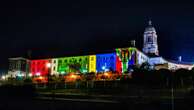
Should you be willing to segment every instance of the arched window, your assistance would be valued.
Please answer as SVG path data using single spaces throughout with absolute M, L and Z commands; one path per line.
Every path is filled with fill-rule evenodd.
M 147 42 L 148 41 L 149 42 L 153 42 L 153 40 L 152 36 L 148 36 Z

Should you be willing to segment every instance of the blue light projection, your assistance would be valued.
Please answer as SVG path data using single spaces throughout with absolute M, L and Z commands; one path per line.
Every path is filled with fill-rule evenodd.
M 116 53 L 109 53 L 107 54 L 97 54 L 96 57 L 96 66 L 97 72 L 101 72 L 110 71 L 110 70 L 115 71 L 116 67 Z

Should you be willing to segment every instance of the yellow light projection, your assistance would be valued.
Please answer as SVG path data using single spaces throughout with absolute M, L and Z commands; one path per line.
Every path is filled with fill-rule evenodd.
M 90 55 L 89 58 L 89 72 L 96 72 L 96 55 Z

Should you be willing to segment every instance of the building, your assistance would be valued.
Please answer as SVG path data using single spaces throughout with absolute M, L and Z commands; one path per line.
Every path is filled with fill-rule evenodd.
M 144 40 L 143 47 L 143 51 L 147 56 L 148 54 L 149 58 L 148 62 L 153 68 L 154 69 L 165 68 L 171 70 L 176 70 L 182 68 L 191 70 L 194 66 L 192 63 L 184 63 L 181 61 L 181 57 L 179 57 L 179 62 L 175 61 L 167 60 L 161 56 L 159 56 L 158 44 L 157 39 L 156 29 L 152 26 L 152 21 L 149 21 L 148 26 L 147 28 L 146 26 L 143 37 L 144 38 L 143 42 Z
M 56 58 L 41 59 L 29 60 L 24 58 L 18 57 L 20 58 L 10 58 L 9 61 L 9 74 L 12 76 L 16 76 L 20 75 L 25 76 L 28 74 L 35 75 L 39 75 L 44 76 L 49 74 L 54 75 L 64 74 L 73 72 L 76 73 L 102 72 L 109 71 L 115 71 L 120 74 L 127 72 L 130 72 L 133 66 L 140 66 L 144 63 L 149 63 L 149 65 L 155 69 L 160 69 L 164 68 L 172 70 L 176 70 L 182 68 L 188 69 L 192 69 L 193 68 L 193 64 L 189 63 L 183 63 L 181 60 L 178 62 L 167 60 L 161 56 L 159 56 L 158 44 L 156 30 L 152 25 L 152 21 L 149 21 L 148 25 L 145 29 L 143 36 L 143 52 L 142 52 L 136 48 L 135 47 L 135 40 L 131 41 L 132 47 L 121 48 L 117 48 L 111 52 L 109 53 L 97 54 L 80 56 L 76 56 Z
M 168 63 L 168 69 L 172 70 L 183 69 L 191 70 L 194 66 L 192 63 L 186 62 L 172 61 L 168 61 L 167 65 Z
M 143 38 L 144 36 L 143 45 L 143 51 L 145 54 L 152 55 L 159 55 L 158 47 L 157 38 L 156 30 L 155 29 L 152 25 L 152 21 L 150 19 L 148 27 L 146 27 L 144 33 Z
M 23 76 L 27 76 L 27 75 L 30 71 L 30 60 L 26 59 L 27 58 L 18 57 L 16 58 L 9 58 L 8 61 L 9 59 L 9 64 L 8 75 L 11 77 Z

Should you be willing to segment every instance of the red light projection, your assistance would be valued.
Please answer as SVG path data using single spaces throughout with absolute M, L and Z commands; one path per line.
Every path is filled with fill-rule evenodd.
M 47 65 L 49 62 L 49 60 L 32 60 L 30 64 L 30 70 L 32 75 L 35 76 L 33 75 L 42 76 L 48 75 L 49 69 L 51 69 L 47 67 Z
M 122 74 L 122 63 L 118 56 L 116 56 L 116 71 L 120 73 L 118 74 Z

